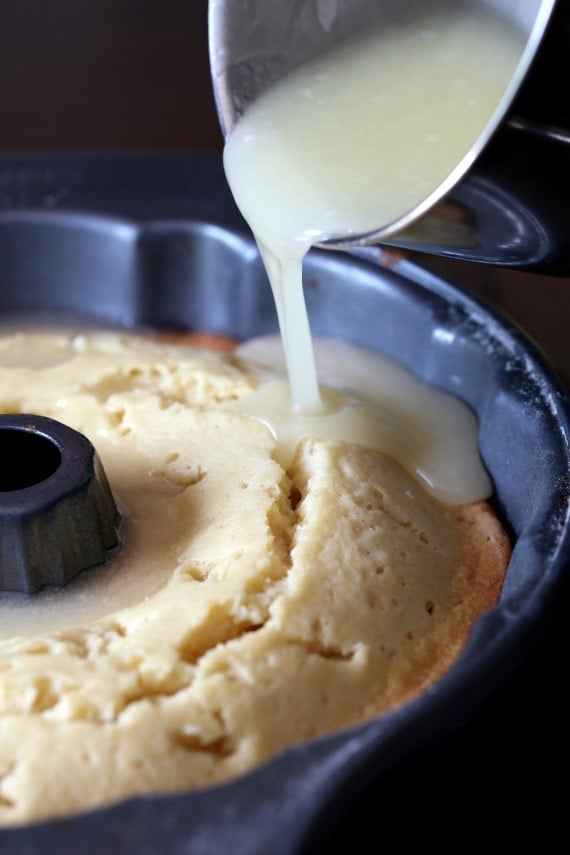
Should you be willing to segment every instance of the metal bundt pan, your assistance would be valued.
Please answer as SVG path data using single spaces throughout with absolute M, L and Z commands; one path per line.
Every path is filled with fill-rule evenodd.
M 365 251 L 359 257 L 324 250 L 311 253 L 305 266 L 306 294 L 313 333 L 337 336 L 378 349 L 415 370 L 420 376 L 464 398 L 476 410 L 481 422 L 481 453 L 495 483 L 495 505 L 515 543 L 501 605 L 479 621 L 464 656 L 436 687 L 402 709 L 363 726 L 289 750 L 250 775 L 225 786 L 187 795 L 139 798 L 64 820 L 0 831 L 0 851 L 12 853 L 150 853 L 314 855 L 364 829 L 404 844 L 414 828 L 438 839 L 439 812 L 478 827 L 493 817 L 509 824 L 505 800 L 514 796 L 519 816 L 527 791 L 535 813 L 525 813 L 525 828 L 538 814 L 536 763 L 556 746 L 562 722 L 560 694 L 548 703 L 567 644 L 563 618 L 568 615 L 570 556 L 570 411 L 567 395 L 543 356 L 517 327 L 458 289 L 407 261 L 385 270 Z M 217 155 L 95 155 L 3 157 L 0 161 L 0 314 L 6 324 L 73 319 L 97 326 L 205 330 L 228 333 L 241 339 L 278 329 L 272 299 L 256 248 L 231 199 Z M 483 788 L 485 809 L 473 807 Z M 402 806 L 410 820 L 398 821 Z

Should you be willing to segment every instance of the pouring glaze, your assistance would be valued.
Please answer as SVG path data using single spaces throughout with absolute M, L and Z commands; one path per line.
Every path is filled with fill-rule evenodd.
M 567 239 L 570 223 L 569 199 L 570 127 L 567 101 L 559 97 L 559 81 L 564 55 L 570 44 L 570 0 L 536 0 L 508 3 L 497 0 L 491 4 L 474 0 L 469 5 L 507 18 L 523 35 L 520 59 L 494 114 L 466 154 L 436 189 L 405 215 L 365 233 L 324 240 L 319 245 L 334 249 L 380 244 L 461 259 L 564 276 L 570 274 L 570 252 Z M 215 97 L 222 131 L 227 136 L 251 103 L 295 67 L 353 34 L 402 14 L 402 5 L 389 0 L 379 4 L 360 0 L 339 0 L 326 3 L 309 0 L 209 0 L 210 59 Z M 427 7 L 412 0 L 404 9 L 410 17 Z

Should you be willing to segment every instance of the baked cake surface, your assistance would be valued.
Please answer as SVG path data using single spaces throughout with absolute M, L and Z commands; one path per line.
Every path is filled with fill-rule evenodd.
M 122 547 L 106 566 L 88 570 L 60 592 L 45 591 L 31 597 L 3 593 L 0 600 L 0 819 L 4 825 L 32 822 L 104 805 L 132 795 L 192 790 L 235 778 L 290 745 L 372 718 L 413 698 L 455 662 L 478 615 L 498 602 L 511 547 L 504 531 L 485 501 L 455 508 L 438 502 L 391 458 L 352 444 L 306 439 L 301 443 L 287 472 L 275 459 L 275 439 L 265 426 L 234 409 L 235 402 L 255 390 L 260 378 L 234 357 L 127 333 L 24 332 L 0 336 L 0 411 L 48 415 L 86 434 L 97 449 L 122 516 Z

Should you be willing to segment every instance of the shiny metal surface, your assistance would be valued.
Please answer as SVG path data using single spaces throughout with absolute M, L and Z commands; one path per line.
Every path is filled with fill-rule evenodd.
M 570 270 L 570 251 L 566 237 L 570 226 L 570 125 L 567 100 L 561 91 L 558 70 L 570 47 L 570 0 L 472 0 L 504 15 L 526 33 L 526 44 L 515 73 L 494 116 L 451 177 L 444 181 L 422 204 L 397 221 L 363 236 L 327 241 L 328 248 L 383 244 L 461 259 L 567 276 Z M 209 0 L 209 54 L 216 105 L 222 131 L 227 134 L 250 103 L 288 71 L 321 50 L 377 20 L 389 20 L 395 13 L 402 14 L 402 4 L 394 0 L 333 0 L 327 3 L 311 0 Z M 423 3 L 413 0 L 404 6 L 410 17 Z

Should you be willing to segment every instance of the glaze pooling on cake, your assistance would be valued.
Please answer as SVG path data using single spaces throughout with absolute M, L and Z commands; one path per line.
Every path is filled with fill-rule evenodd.
M 497 602 L 510 552 L 506 535 L 484 501 L 462 506 L 443 505 L 389 457 L 351 443 L 305 438 L 286 471 L 275 458 L 275 439 L 263 424 L 236 410 L 235 405 L 258 389 L 261 375 L 235 358 L 125 334 L 28 333 L 4 337 L 0 344 L 0 407 L 5 411 L 40 411 L 87 434 L 97 449 L 124 519 L 122 550 L 115 561 L 58 593 L 46 592 L 26 602 L 4 595 L 0 607 L 15 620 L 0 640 L 0 816 L 3 824 L 27 823 L 110 803 L 137 794 L 187 791 L 233 779 L 292 744 L 366 720 L 413 698 L 455 662 L 478 615 Z

